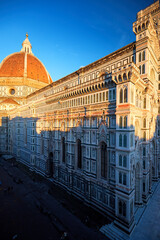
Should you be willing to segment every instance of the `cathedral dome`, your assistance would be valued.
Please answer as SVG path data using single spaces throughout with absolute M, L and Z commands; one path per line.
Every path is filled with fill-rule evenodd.
M 31 50 L 32 47 L 28 39 L 28 34 L 26 34 L 26 38 L 22 44 L 22 48 L 21 52 L 14 53 L 8 56 L 4 59 L 0 65 L 0 78 L 9 77 L 14 78 L 16 77 L 25 78 L 37 81 L 42 83 L 49 84 L 53 81 L 52 80 L 45 67 L 39 59 L 34 56 Z
M 26 34 L 26 38 L 23 42 L 21 51 L 12 54 L 6 57 L 0 64 L 0 110 L 9 110 L 23 104 L 27 96 L 36 91 L 46 86 L 52 82 L 52 80 L 44 65 L 42 63 L 32 52 L 32 47 L 30 42 L 28 38 L 28 34 Z
M 52 82 L 51 78 L 46 69 L 39 59 L 37 58 L 32 54 L 23 52 L 18 52 L 20 53 L 15 53 L 10 55 L 5 58 L 1 64 L 0 69 L 0 77 L 24 77 L 28 78 L 48 84 Z

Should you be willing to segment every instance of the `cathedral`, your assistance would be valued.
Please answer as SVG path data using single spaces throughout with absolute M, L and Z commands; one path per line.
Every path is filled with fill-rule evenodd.
M 14 156 L 16 160 L 27 166 L 30 170 L 49 178 L 55 183 L 60 185 L 67 191 L 91 206 L 108 215 L 114 220 L 114 224 L 126 232 L 131 233 L 135 225 L 135 208 L 142 206 L 147 203 L 152 191 L 153 182 L 158 180 L 160 176 L 160 3 L 158 1 L 137 13 L 137 21 L 133 23 L 133 31 L 136 37 L 135 41 L 128 45 L 54 82 L 52 80 L 44 65 L 32 52 L 32 47 L 27 34 L 20 52 L 14 53 L 6 57 L 0 65 L 0 153 Z

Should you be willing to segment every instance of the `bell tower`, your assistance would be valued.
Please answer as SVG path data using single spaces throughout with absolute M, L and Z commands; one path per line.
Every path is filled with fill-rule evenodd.
M 133 32 L 135 33 L 136 37 L 136 41 L 137 41 L 145 37 L 147 37 L 151 38 L 153 35 L 158 37 L 159 45 L 160 43 L 160 4 L 159 0 L 143 10 L 139 11 L 137 14 L 137 18 L 136 22 L 133 23 Z

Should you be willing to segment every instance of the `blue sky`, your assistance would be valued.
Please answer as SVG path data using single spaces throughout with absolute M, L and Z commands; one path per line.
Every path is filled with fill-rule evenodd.
M 62 77 L 67 75 L 83 66 L 84 66 L 136 40 L 132 28 L 132 24 L 136 19 L 137 12 L 155 2 L 151 0 L 85 0 L 76 1 L 78 0 L 40 0 L 29 0 L 25 1 L 19 0 L 0 0 L 0 62 L 7 56 L 12 53 L 21 51 L 21 45 L 25 37 L 26 32 L 28 32 L 30 41 L 32 45 L 32 50 L 35 56 L 39 58 L 45 66 L 54 81 Z

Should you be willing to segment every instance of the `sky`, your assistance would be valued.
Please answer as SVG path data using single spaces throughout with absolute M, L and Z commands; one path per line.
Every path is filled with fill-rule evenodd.
M 57 80 L 79 69 L 80 67 L 85 66 L 105 56 L 134 41 L 135 41 L 135 36 L 132 30 L 132 24 L 136 19 L 137 12 L 145 8 L 154 2 L 153 0 L 68 0 L 31 0 L 0 0 L 0 64 L 7 55 L 20 51 L 22 47 L 22 43 L 25 39 L 25 34 L 28 33 L 34 55 L 39 58 L 44 65 L 51 76 L 53 81 Z

